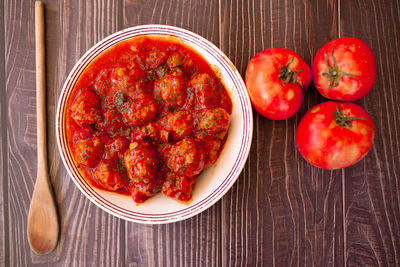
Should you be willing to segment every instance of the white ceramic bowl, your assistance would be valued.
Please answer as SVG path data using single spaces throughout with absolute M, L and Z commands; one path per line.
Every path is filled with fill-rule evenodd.
M 175 222 L 189 218 L 207 209 L 219 200 L 232 186 L 240 174 L 246 161 L 251 145 L 253 124 L 251 104 L 242 78 L 230 60 L 213 44 L 195 33 L 176 27 L 161 25 L 144 25 L 126 29 L 113 34 L 100 41 L 85 53 L 76 64 L 69 75 L 62 90 L 58 103 L 56 125 L 58 145 L 62 159 L 72 179 L 85 196 L 95 204 L 107 212 L 123 219 L 140 223 L 157 224 Z M 117 43 L 140 35 L 164 35 L 179 39 L 202 55 L 219 74 L 232 99 L 233 109 L 231 116 L 231 125 L 225 145 L 218 159 L 214 165 L 202 172 L 196 183 L 193 193 L 193 201 L 189 204 L 182 204 L 159 193 L 138 206 L 130 196 L 122 195 L 91 187 L 81 174 L 79 173 L 67 144 L 65 125 L 66 104 L 77 80 L 82 72 L 96 56 Z

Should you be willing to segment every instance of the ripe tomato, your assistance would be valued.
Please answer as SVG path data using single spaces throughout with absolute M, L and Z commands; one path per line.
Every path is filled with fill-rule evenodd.
M 355 101 L 360 99 L 370 91 L 376 79 L 376 64 L 374 54 L 368 45 L 360 39 L 352 37 L 342 37 L 334 40 L 326 44 L 319 50 L 314 58 L 312 68 L 315 86 L 324 97 L 334 100 L 351 101 Z
M 342 103 L 330 101 L 312 107 L 303 117 L 298 127 L 296 137 L 296 142 L 301 155 L 310 163 L 318 167 L 330 170 L 344 168 L 352 165 L 362 159 L 368 152 L 372 146 L 375 130 L 374 124 L 368 113 L 361 107 L 353 103 Z
M 260 52 L 250 60 L 246 71 L 245 80 L 247 89 L 252 103 L 254 107 L 259 113 L 268 118 L 274 120 L 279 120 L 288 118 L 295 114 L 301 106 L 303 99 L 303 91 L 307 89 L 311 81 L 312 76 L 310 68 L 302 58 L 296 53 L 288 49 L 280 48 L 271 48 Z

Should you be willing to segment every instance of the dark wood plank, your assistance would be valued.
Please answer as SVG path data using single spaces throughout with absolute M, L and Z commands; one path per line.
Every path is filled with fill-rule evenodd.
M 35 72 L 34 37 L 34 1 L 15 1 L 11 0 L 4 3 L 5 19 L 5 50 L 7 102 L 8 106 L 7 113 L 8 145 L 9 225 L 10 266 L 25 266 L 49 264 L 53 266 L 71 266 L 91 264 L 98 266 L 123 266 L 123 260 L 124 222 L 102 211 L 83 196 L 73 183 L 60 160 L 55 137 L 55 117 L 57 100 L 63 84 L 70 70 L 81 55 L 97 41 L 117 30 L 119 9 L 118 2 L 105 0 L 93 1 L 45 1 L 46 30 L 47 74 L 48 84 L 47 88 L 48 142 L 49 168 L 61 219 L 61 233 L 57 249 L 47 256 L 39 256 L 31 253 L 26 237 L 26 220 L 36 173 Z
M 35 176 L 35 133 L 35 72 L 33 10 L 33 2 L 18 2 L 5 1 L 4 5 L 5 19 L 5 52 L 7 112 L 8 150 L 8 177 L 9 221 L 9 240 L 10 266 L 25 266 L 30 262 L 28 250 L 29 246 L 26 237 L 26 219 Z M 13 15 L 12 10 L 17 14 Z M 17 12 L 24 10 L 25 12 Z
M 5 266 L 9 264 L 8 235 L 8 195 L 3 193 L 7 191 L 8 184 L 7 175 L 7 128 L 3 123 L 7 119 L 5 95 L 6 95 L 5 66 L 5 62 L 4 55 L 5 57 L 4 28 L 4 4 L 2 0 L 0 3 L 0 121 L 2 122 L 2 126 L 0 132 L 0 215 L 0 265 Z
M 219 249 L 221 245 L 220 234 L 220 201 L 217 204 L 201 214 L 185 221 L 173 224 L 153 226 L 141 225 L 133 223 L 127 223 L 126 231 L 127 235 L 126 244 L 126 261 L 128 266 L 221 266 Z M 133 1 L 125 0 L 123 6 L 123 28 L 144 24 L 166 24 L 181 27 L 192 31 L 206 38 L 215 44 L 218 44 L 218 1 L 186 1 L 182 0 L 164 1 L 157 0 L 153 1 Z
M 123 28 L 146 24 L 163 24 L 175 26 L 190 30 L 198 34 L 212 42 L 218 45 L 219 30 L 218 25 L 218 1 L 210 0 L 195 1 L 179 0 L 168 1 L 156 0 L 149 1 L 143 0 L 123 0 L 123 4 L 122 8 L 124 13 L 123 18 Z
M 377 62 L 377 81 L 371 92 L 358 103 L 370 113 L 375 123 L 376 129 L 376 134 L 373 148 L 363 161 L 351 168 L 346 169 L 344 173 L 346 177 L 344 185 L 345 191 L 345 223 L 346 237 L 345 258 L 348 266 L 400 266 L 400 260 L 400 153 L 400 110 L 399 106 L 400 96 L 400 80 L 398 75 L 400 71 L 400 18 L 400 5 L 398 1 L 384 1 L 362 0 L 357 2 L 349 1 L 340 1 L 340 36 L 354 36 L 363 39 L 371 47 L 375 54 Z
M 308 108 L 323 101 L 312 86 L 306 94 L 303 106 L 297 115 L 287 120 L 274 122 L 264 118 L 254 111 L 254 134 L 251 152 L 243 173 L 233 188 L 222 201 L 222 265 L 227 266 L 264 264 L 266 266 L 334 266 L 343 266 L 342 207 L 341 173 L 324 171 L 312 167 L 303 160 L 297 150 L 295 142 L 296 126 Z M 296 51 L 310 64 L 317 49 L 326 41 L 337 36 L 337 0 L 320 1 L 229 1 L 221 0 L 221 21 L 220 46 L 244 76 L 245 69 L 250 58 L 260 51 L 270 47 L 285 47 Z

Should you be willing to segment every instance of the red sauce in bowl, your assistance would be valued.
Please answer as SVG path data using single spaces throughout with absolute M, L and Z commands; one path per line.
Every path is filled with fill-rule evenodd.
M 200 173 L 214 163 L 218 157 L 228 133 L 232 103 L 226 89 L 206 60 L 194 50 L 175 39 L 152 36 L 144 36 L 131 39 L 118 43 L 95 58 L 83 72 L 75 85 L 67 104 L 66 114 L 67 140 L 74 159 L 81 173 L 92 186 L 121 194 L 131 194 L 134 201 L 140 203 L 160 192 L 169 197 L 185 202 L 191 199 L 195 182 Z

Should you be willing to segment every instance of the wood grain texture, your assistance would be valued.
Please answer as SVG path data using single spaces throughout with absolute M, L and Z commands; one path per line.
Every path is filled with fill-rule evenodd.
M 220 202 L 201 214 L 182 222 L 167 225 L 151 226 L 130 223 L 126 223 L 126 262 L 127 266 L 221 266 L 221 258 L 220 253 L 221 245 Z M 123 28 L 144 24 L 166 24 L 181 27 L 192 31 L 206 38 L 215 44 L 218 44 L 218 1 L 184 1 L 180 0 L 166 1 L 159 0 L 151 1 L 133 1 L 125 0 L 123 4 Z
M 249 159 L 239 180 L 222 200 L 222 266 L 235 266 L 263 264 L 267 266 L 343 266 L 342 209 L 341 173 L 322 171 L 307 164 L 298 153 L 295 143 L 296 126 L 307 109 L 323 99 L 315 93 L 315 88 L 310 88 L 306 95 L 303 107 L 297 115 L 285 121 L 270 121 L 254 112 L 254 135 Z M 252 1 L 242 1 L 221 1 L 221 17 L 220 47 L 234 63 L 244 77 L 245 69 L 250 58 L 260 51 L 270 47 L 284 47 L 297 51 L 310 65 L 312 56 L 323 43 L 337 35 L 337 1 Z
M 36 146 L 35 87 L 33 1 L 5 1 L 5 9 L 5 49 L 7 102 L 8 106 L 8 148 L 9 216 L 10 231 L 9 235 L 10 249 L 10 266 L 30 266 L 48 264 L 55 266 L 73 266 L 90 264 L 96 266 L 122 266 L 123 254 L 122 246 L 124 239 L 124 222 L 102 211 L 81 194 L 68 175 L 60 160 L 55 137 L 55 120 L 57 99 L 63 84 L 70 70 L 81 55 L 96 42 L 118 29 L 119 6 L 116 1 L 45 1 L 47 48 L 47 74 L 48 84 L 47 89 L 48 141 L 48 155 L 50 172 L 61 219 L 61 233 L 59 243 L 55 251 L 47 256 L 39 256 L 31 253 L 26 237 L 26 219 L 34 182 L 36 170 L 35 158 Z
M 36 171 L 35 166 L 36 150 L 35 99 L 35 72 L 33 6 L 34 2 L 14 2 L 6 1 L 4 5 L 5 19 L 5 46 L 6 86 L 7 111 L 8 149 L 8 187 L 9 211 L 8 218 L 10 227 L 9 232 L 9 240 L 10 266 L 22 266 L 28 264 L 29 247 L 26 236 L 26 220 Z M 18 12 L 12 13 L 12 10 L 25 10 L 25 12 Z M 21 21 L 26 21 L 23 26 Z
M 6 113 L 6 103 L 5 99 L 6 94 L 5 79 L 5 63 L 4 56 L 5 52 L 4 31 L 4 4 L 1 0 L 0 5 L 0 119 L 1 123 L 0 138 L 0 215 L 0 265 L 5 267 L 9 260 L 9 255 L 8 244 L 9 240 L 8 235 L 8 214 L 8 195 L 3 192 L 7 192 L 8 183 L 7 176 L 7 133 L 6 120 L 7 122 Z
M 346 240 L 345 257 L 348 266 L 400 266 L 400 184 L 400 110 L 399 106 L 400 96 L 399 86 L 400 60 L 400 5 L 398 1 L 382 1 L 363 0 L 353 3 L 346 1 L 341 1 L 340 8 L 340 36 L 355 36 L 364 40 L 373 49 L 377 63 L 377 80 L 371 92 L 358 103 L 370 113 L 375 123 L 376 129 L 374 144 L 370 152 L 362 162 L 344 171 L 346 178 L 344 185 L 345 191 L 345 236 Z

